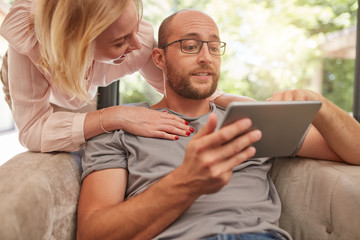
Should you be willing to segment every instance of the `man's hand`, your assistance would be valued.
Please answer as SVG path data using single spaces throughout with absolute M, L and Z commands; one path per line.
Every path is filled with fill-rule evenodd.
M 314 119 L 313 124 L 317 129 L 319 124 L 321 124 L 321 116 L 325 115 L 330 113 L 329 105 L 331 104 L 326 98 L 319 94 L 310 90 L 296 89 L 294 90 L 286 90 L 281 92 L 277 92 L 270 98 L 266 100 L 269 101 L 321 101 L 322 105 L 318 113 Z
M 323 101 L 324 99 L 324 97 L 310 90 L 296 89 L 294 90 L 288 90 L 280 92 L 276 92 L 272 97 L 267 100 L 269 101 Z
M 246 133 L 249 129 L 252 122 L 248 119 L 244 119 L 233 123 L 215 132 L 214 131 L 216 127 L 217 119 L 215 114 L 211 114 L 209 118 L 209 122 L 205 125 L 187 145 L 184 162 L 176 171 L 181 174 L 180 177 L 184 179 L 185 184 L 188 188 L 190 194 L 198 196 L 205 194 L 213 193 L 219 191 L 223 186 L 227 184 L 230 179 L 234 167 L 255 155 L 255 147 L 249 146 L 261 138 L 261 132 L 256 130 Z
M 268 101 L 322 101 L 322 106 L 313 121 L 313 127 L 309 130 L 304 142 L 298 153 L 299 156 L 331 160 L 343 161 L 354 164 L 360 164 L 360 151 L 359 147 L 360 139 L 360 124 L 346 112 L 341 109 L 321 95 L 309 90 L 296 89 L 275 93 Z

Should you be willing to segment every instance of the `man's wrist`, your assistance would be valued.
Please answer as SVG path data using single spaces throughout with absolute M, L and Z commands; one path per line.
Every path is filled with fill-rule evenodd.
M 201 194 L 199 190 L 195 189 L 189 177 L 183 170 L 181 165 L 180 167 L 176 168 L 172 173 L 168 175 L 169 179 L 172 183 L 173 184 L 173 188 L 184 197 L 184 201 L 188 201 L 193 202 L 199 197 L 201 196 Z

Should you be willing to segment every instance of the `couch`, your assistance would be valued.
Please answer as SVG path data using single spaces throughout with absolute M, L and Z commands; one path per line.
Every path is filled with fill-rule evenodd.
M 43 153 L 25 152 L 15 156 L 0 167 L 0 239 L 8 240 L 17 239 L 35 240 L 46 239 L 75 239 L 76 233 L 76 210 L 80 187 L 80 174 L 69 153 Z M 298 158 L 280 158 L 274 160 L 270 174 L 275 184 L 281 199 L 283 208 L 279 223 L 281 227 L 289 232 L 295 240 L 309 240 L 342 239 L 347 240 L 360 239 L 360 166 L 354 166 L 342 163 Z M 0 75 L 3 83 L 7 103 L 11 106 L 7 78 L 7 55 L 5 55 Z M 83 111 L 94 109 L 93 105 Z
M 9 240 L 27 240 L 56 239 L 60 240 L 71 239 L 75 239 L 76 223 L 76 215 L 77 201 L 80 189 L 80 176 L 79 171 L 71 158 L 69 153 L 41 153 L 25 152 L 17 155 L 5 163 L 0 168 L 0 239 Z
M 280 226 L 284 229 L 288 231 L 295 240 L 351 240 L 360 239 L 360 166 L 355 166 L 343 163 L 310 159 L 296 158 L 280 158 L 273 161 L 273 165 L 270 174 L 278 191 L 282 204 L 282 213 L 280 219 Z
M 17 155 L 0 167 L 0 239 L 10 240 L 14 239 L 75 239 L 76 225 L 76 209 L 80 186 L 80 175 L 77 167 L 72 160 L 69 153 L 41 153 L 25 152 Z M 360 166 L 354 166 L 346 164 L 333 162 L 298 158 L 280 158 L 273 161 L 273 166 L 270 172 L 282 201 L 283 208 L 280 220 L 280 226 L 289 232 L 295 240 L 360 239 Z

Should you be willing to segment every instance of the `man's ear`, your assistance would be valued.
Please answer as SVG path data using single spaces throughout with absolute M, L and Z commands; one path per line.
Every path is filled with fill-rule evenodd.
M 164 50 L 163 49 L 155 48 L 154 48 L 152 52 L 152 57 L 154 62 L 160 69 L 164 70 L 165 62 Z

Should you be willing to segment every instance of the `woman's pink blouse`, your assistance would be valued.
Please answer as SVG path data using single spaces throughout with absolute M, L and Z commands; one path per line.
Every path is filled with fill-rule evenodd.
M 85 106 L 86 102 L 69 97 L 53 87 L 51 77 L 43 71 L 39 65 L 40 54 L 38 41 L 34 30 L 29 30 L 32 8 L 32 0 L 16 0 L 13 4 L 0 29 L 0 33 L 9 43 L 8 55 L 9 67 L 9 77 L 10 93 L 12 101 L 12 114 L 19 131 L 20 142 L 30 150 L 43 152 L 58 151 L 75 151 L 80 149 L 85 142 L 84 135 L 84 122 L 86 113 L 76 113 L 76 110 Z M 92 98 L 96 95 L 98 86 L 106 86 L 125 75 L 139 71 L 150 84 L 158 91 L 163 92 L 162 72 L 154 64 L 151 57 L 152 48 L 156 45 L 152 26 L 142 19 L 138 35 L 142 46 L 141 50 L 132 52 L 121 65 L 110 65 L 95 61 L 90 76 L 87 81 L 87 87 L 88 93 Z M 53 105 L 70 110 L 68 111 L 54 112 Z

